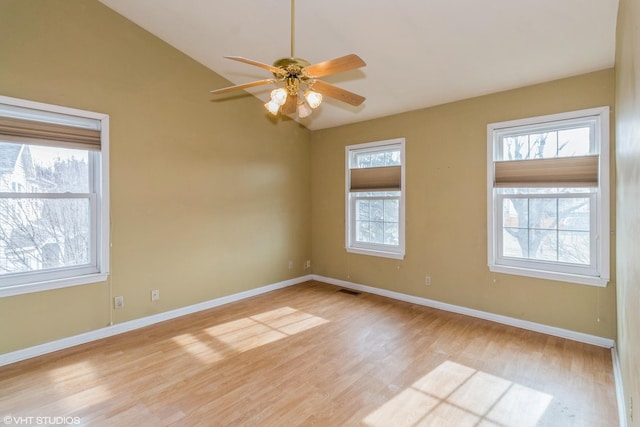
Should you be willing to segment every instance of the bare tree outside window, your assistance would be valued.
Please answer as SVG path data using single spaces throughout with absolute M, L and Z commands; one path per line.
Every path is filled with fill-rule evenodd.
M 89 176 L 88 155 L 87 151 L 53 147 L 40 147 L 0 142 L 0 192 L 3 196 L 0 200 L 0 274 L 16 273 L 82 265 L 90 263 L 91 227 L 91 201 L 89 191 Z
M 590 235 L 590 197 L 579 197 L 587 189 L 569 188 L 510 188 L 502 190 L 505 195 L 503 199 L 503 255 L 509 257 L 578 264 L 589 264 L 591 258 Z M 583 155 L 589 154 L 590 148 L 589 127 L 507 137 L 503 139 L 503 159 L 512 161 Z M 550 193 L 557 193 L 559 197 L 549 197 Z M 571 193 L 574 197 L 563 197 Z

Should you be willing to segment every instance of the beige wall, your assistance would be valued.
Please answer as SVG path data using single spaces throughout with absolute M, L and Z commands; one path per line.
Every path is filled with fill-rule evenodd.
M 277 123 L 265 117 L 265 110 L 256 98 L 248 96 L 217 102 L 208 91 L 227 85 L 226 81 L 96 1 L 92 0 L 0 1 L 0 94 L 109 114 L 111 119 L 111 168 L 112 274 L 109 282 L 0 299 L 0 354 L 106 326 L 112 313 L 115 323 L 137 318 L 296 277 L 310 272 L 303 269 L 303 261 L 310 258 L 310 178 L 309 174 L 310 132 L 291 121 Z M 111 311 L 109 284 L 114 294 L 125 296 L 125 309 Z M 152 304 L 149 290 L 160 289 L 161 301 Z M 294 260 L 294 269 L 288 269 L 288 260 Z
M 625 403 L 629 426 L 640 427 L 640 246 L 637 241 L 640 234 L 640 43 L 640 4 L 634 0 L 621 0 L 619 8 L 616 61 L 616 92 L 617 178 L 618 186 L 617 211 L 618 289 L 617 297 L 618 305 L 618 338 L 617 345 L 624 385 Z M 631 398 L 634 402 L 635 412 L 633 422 L 630 417 L 629 408 Z
M 351 125 L 314 132 L 311 151 L 312 175 L 312 249 L 315 274 L 385 289 L 603 337 L 614 338 L 616 332 L 615 281 L 603 288 L 501 274 L 490 273 L 487 266 L 486 200 L 486 128 L 488 123 L 614 104 L 614 73 L 611 69 L 580 76 Z M 406 137 L 406 258 L 401 261 L 346 253 L 344 249 L 345 216 L 344 211 L 344 146 L 352 144 L 395 138 Z M 432 286 L 424 286 L 426 274 L 432 276 Z

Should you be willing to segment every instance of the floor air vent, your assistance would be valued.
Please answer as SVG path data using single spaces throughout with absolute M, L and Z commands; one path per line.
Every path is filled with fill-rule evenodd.
M 343 288 L 338 291 L 339 292 L 355 296 L 360 295 L 360 292 L 355 291 Z

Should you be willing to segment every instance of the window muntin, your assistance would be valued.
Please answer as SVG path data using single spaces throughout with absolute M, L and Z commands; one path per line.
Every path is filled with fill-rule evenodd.
M 12 135 L 12 120 L 5 120 L 0 127 L 0 297 L 105 280 L 108 270 L 108 138 L 107 131 L 109 116 L 0 96 L 0 118 L 18 119 L 19 130 Z M 88 144 L 71 140 L 42 137 L 31 138 L 26 129 L 30 123 L 50 123 L 74 128 L 93 129 L 101 140 Z
M 489 268 L 494 271 L 588 284 L 607 285 L 608 274 L 608 107 L 544 117 L 488 125 L 489 165 L 489 211 Z M 527 187 L 526 183 L 511 187 L 495 184 L 494 170 L 496 162 L 579 157 L 598 156 L 598 183 L 574 183 L 576 187 L 554 184 L 553 170 L 548 178 Z
M 346 178 L 347 184 L 347 216 L 346 247 L 349 252 L 378 256 L 397 258 L 404 258 L 404 175 L 403 170 L 404 148 L 404 139 L 394 140 L 348 146 L 346 150 L 347 158 Z M 400 167 L 399 174 L 399 188 L 395 189 L 391 188 L 379 189 L 373 188 L 353 189 L 350 180 L 352 169 L 375 168 L 386 168 L 388 167 Z

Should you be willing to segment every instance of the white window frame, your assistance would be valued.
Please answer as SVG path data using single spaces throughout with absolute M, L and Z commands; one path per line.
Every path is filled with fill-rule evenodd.
M 397 138 L 393 139 L 345 146 L 345 248 L 347 252 L 366 255 L 396 259 L 404 259 L 405 251 L 405 138 Z M 399 199 L 399 223 L 398 238 L 399 244 L 396 246 L 380 244 L 357 242 L 355 238 L 355 204 L 358 199 L 371 199 L 371 197 L 360 196 L 355 192 L 351 192 L 350 170 L 352 154 L 358 152 L 373 152 L 380 151 L 386 147 L 400 150 L 401 164 L 401 181 L 400 196 L 386 196 L 376 197 L 375 200 L 386 199 Z
M 488 264 L 490 271 L 495 272 L 588 285 L 605 287 L 610 279 L 610 224 L 609 131 L 609 106 L 490 124 L 487 127 L 487 196 Z M 515 196 L 509 194 L 502 194 L 494 186 L 494 162 L 501 159 L 501 137 L 515 131 L 534 131 L 554 128 L 554 122 L 565 121 L 583 121 L 592 120 L 595 126 L 592 153 L 598 155 L 599 180 L 594 192 L 588 193 L 552 193 L 516 196 L 525 198 L 548 197 L 554 198 L 571 197 L 584 197 L 590 200 L 591 265 L 583 267 L 556 262 L 525 259 L 516 259 L 503 256 L 501 249 L 503 228 L 502 223 L 502 199 Z
M 87 120 L 94 122 L 98 121 L 100 125 L 100 140 L 101 148 L 99 152 L 89 151 L 89 176 L 93 189 L 93 193 L 43 193 L 22 193 L 18 195 L 3 194 L 3 197 L 27 197 L 32 196 L 45 199 L 66 199 L 73 198 L 88 199 L 91 207 L 91 230 L 92 246 L 90 260 L 90 265 L 11 274 L 0 278 L 0 297 L 4 297 L 61 288 L 105 281 L 109 273 L 110 238 L 109 201 L 109 116 L 104 114 L 15 98 L 0 95 L 0 102 L 9 108 L 14 107 L 31 110 L 34 116 L 60 123 L 80 123 Z

